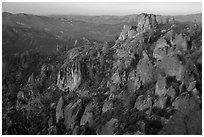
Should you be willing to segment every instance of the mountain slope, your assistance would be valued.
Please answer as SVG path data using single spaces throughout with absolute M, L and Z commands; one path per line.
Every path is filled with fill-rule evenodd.
M 138 18 L 138 15 L 136 14 L 132 14 L 134 15 L 118 16 L 111 16 L 107 15 L 95 16 L 77 15 L 48 15 L 51 17 L 65 18 L 68 19 L 82 21 L 91 23 L 100 24 L 114 24 L 130 22 L 137 22 Z M 157 15 L 160 19 L 161 20 L 165 21 L 167 17 L 168 18 L 174 18 L 176 21 L 181 22 L 194 22 L 196 20 L 197 23 L 202 23 L 202 13 L 198 13 L 200 14 L 181 15 L 180 15 L 170 16 L 172 15 L 167 16 L 161 15 Z

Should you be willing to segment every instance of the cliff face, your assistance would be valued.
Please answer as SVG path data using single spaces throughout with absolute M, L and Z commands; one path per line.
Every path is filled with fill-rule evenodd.
M 62 70 L 58 72 L 57 83 L 58 87 L 63 91 L 68 90 L 68 88 L 71 92 L 72 91 L 77 88 L 81 84 L 82 78 L 80 67 L 80 63 L 73 63 L 70 67 L 66 67 L 62 69 Z

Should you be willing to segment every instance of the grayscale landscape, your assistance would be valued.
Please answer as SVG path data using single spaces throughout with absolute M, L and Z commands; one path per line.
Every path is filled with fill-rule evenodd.
M 16 4 L 16 11 L 13 10 L 12 3 L 5 3 L 4 1 L 2 15 L 2 134 L 7 135 L 202 135 L 202 8 L 200 12 L 193 12 L 197 5 L 201 7 L 203 3 L 189 3 L 190 11 L 193 14 L 174 14 L 166 10 L 166 14 L 159 14 L 155 11 L 165 12 L 160 6 L 153 8 L 151 12 L 145 12 L 145 6 L 149 3 L 142 3 L 144 7 L 144 12 L 138 13 L 136 6 L 134 12 L 128 12 L 121 15 L 115 14 L 107 14 L 96 10 L 95 15 L 88 15 L 87 10 L 94 14 L 94 9 L 86 6 L 91 3 L 81 4 L 87 7 L 82 9 L 81 14 L 75 14 L 69 11 L 61 13 L 56 11 L 42 14 L 27 12 L 30 8 L 25 8 L 29 3 Z M 179 8 L 187 13 L 187 3 L 181 3 L 184 7 Z M 67 9 L 73 5 L 81 5 L 79 3 L 64 4 Z M 128 9 L 128 5 L 134 8 L 134 4 L 125 3 L 123 7 Z M 122 4 L 114 3 L 115 7 L 120 6 Z M 49 12 L 49 6 L 47 6 L 45 11 Z M 174 5 L 166 3 L 166 7 Z M 109 9 L 107 5 L 107 11 L 113 11 L 113 9 Z M 42 6 L 41 3 L 34 3 L 37 5 Z M 57 6 L 57 2 L 53 7 Z

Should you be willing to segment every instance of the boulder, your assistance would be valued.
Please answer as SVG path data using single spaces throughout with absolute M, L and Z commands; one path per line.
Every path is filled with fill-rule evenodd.
M 133 91 L 138 90 L 141 86 L 149 83 L 153 81 L 154 81 L 154 71 L 155 73 L 154 67 L 150 61 L 149 58 L 145 52 L 143 52 L 143 57 L 138 63 L 137 68 L 136 70 L 132 70 L 129 75 L 129 79 L 128 84 L 129 89 Z
M 136 100 L 135 104 L 135 108 L 136 108 L 141 111 L 144 110 L 145 110 L 151 107 L 152 105 L 152 99 L 151 101 L 150 97 L 144 95 L 140 95 Z
M 168 56 L 164 57 L 161 61 L 158 61 L 155 63 L 158 68 L 162 71 L 168 76 L 175 76 L 178 81 L 183 81 L 184 77 L 185 69 L 185 67 L 179 59 L 177 55 L 173 55 L 175 56 Z
M 93 103 L 91 103 L 87 105 L 85 109 L 85 111 L 80 121 L 80 125 L 85 125 L 87 123 L 91 124 L 93 119 L 93 114 L 92 110 L 93 112 L 93 107 L 94 107 Z

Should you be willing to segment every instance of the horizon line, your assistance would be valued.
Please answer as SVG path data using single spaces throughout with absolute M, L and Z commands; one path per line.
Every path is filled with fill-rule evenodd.
M 38 14 L 32 13 L 20 12 L 16 12 L 2 11 L 2 13 L 18 14 L 27 14 L 31 15 L 44 16 L 61 16 L 59 15 L 67 16 L 65 15 L 70 16 L 93 16 L 91 17 L 98 16 L 119 16 L 117 17 L 126 16 L 135 15 L 139 15 L 143 13 L 158 15 L 163 16 L 184 16 L 191 15 L 202 14 L 202 12 L 197 13 L 185 14 L 172 15 L 156 14 L 148 12 L 142 12 L 138 14 L 137 13 L 133 14 L 120 15 L 108 14 L 98 14 L 94 15 L 86 14 Z

